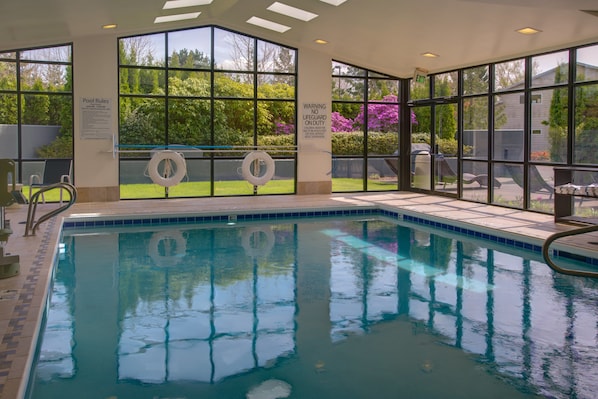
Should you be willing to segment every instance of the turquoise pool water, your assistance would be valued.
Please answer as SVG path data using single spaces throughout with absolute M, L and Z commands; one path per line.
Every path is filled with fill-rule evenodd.
M 29 399 L 64 398 L 251 398 L 593 398 L 598 387 L 598 282 L 588 279 L 556 275 L 533 253 L 436 229 L 378 217 L 358 218 L 250 222 L 116 227 L 65 231 L 43 332 L 29 390 Z

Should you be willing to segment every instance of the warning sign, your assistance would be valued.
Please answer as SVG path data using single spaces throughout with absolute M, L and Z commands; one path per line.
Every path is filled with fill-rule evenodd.
M 301 122 L 303 137 L 308 139 L 319 138 L 326 138 L 326 122 L 328 117 L 327 106 L 325 103 L 303 103 L 303 118 Z

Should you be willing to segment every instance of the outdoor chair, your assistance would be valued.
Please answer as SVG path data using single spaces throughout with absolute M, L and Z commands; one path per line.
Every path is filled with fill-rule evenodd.
M 444 184 L 444 188 L 448 184 L 455 183 L 458 179 L 457 173 L 453 170 L 451 166 L 445 158 L 441 156 L 436 158 L 436 164 L 438 168 L 439 181 Z M 489 183 L 489 178 L 487 174 L 480 174 L 462 173 L 461 177 L 464 184 L 478 183 L 482 187 L 488 187 Z M 493 186 L 499 188 L 501 187 L 501 183 L 495 178 L 493 180 Z
M 42 176 L 33 173 L 30 177 L 29 201 L 30 203 L 34 188 L 43 188 L 43 187 L 62 182 L 71 183 L 72 161 L 71 159 L 47 159 L 45 162 Z M 41 195 L 43 204 L 45 202 L 45 198 L 43 192 Z M 62 190 L 60 190 L 60 203 L 62 203 Z
M 537 169 L 535 165 L 531 165 L 529 169 L 529 192 L 539 193 L 546 192 L 549 194 L 549 199 L 552 199 L 554 192 L 554 187 L 545 181 Z M 505 167 L 515 183 L 522 188 L 524 188 L 524 184 L 523 167 L 519 165 L 508 165 L 508 163 Z

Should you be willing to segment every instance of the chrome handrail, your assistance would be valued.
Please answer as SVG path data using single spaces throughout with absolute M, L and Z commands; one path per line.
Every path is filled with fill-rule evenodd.
M 77 190 L 72 184 L 65 182 L 58 183 L 42 187 L 37 192 L 32 195 L 29 203 L 26 224 L 24 236 L 35 235 L 35 232 L 41 223 L 65 211 L 75 203 L 77 196 Z M 67 191 L 71 197 L 68 202 L 40 217 L 39 220 L 35 221 L 35 216 L 40 197 L 46 192 L 54 189 L 58 189 Z
M 589 226 L 581 227 L 577 229 L 568 231 L 554 233 L 546 239 L 542 247 L 542 254 L 545 261 L 553 270 L 563 274 L 584 277 L 598 278 L 598 272 L 571 269 L 563 268 L 555 264 L 551 258 L 549 248 L 552 243 L 558 239 L 565 237 L 587 233 L 595 231 L 598 231 L 598 225 L 591 225 Z

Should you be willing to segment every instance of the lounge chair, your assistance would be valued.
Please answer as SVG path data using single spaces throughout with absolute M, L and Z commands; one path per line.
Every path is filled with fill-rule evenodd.
M 62 182 L 71 183 L 72 160 L 68 159 L 46 159 L 44 165 L 43 176 L 35 174 L 30 176 L 29 201 L 30 203 L 33 192 L 33 188 L 38 188 Z M 60 203 L 62 203 L 62 189 L 60 195 Z M 45 198 L 42 193 L 42 200 L 45 204 Z
M 457 173 L 452 168 L 448 162 L 443 156 L 436 157 L 436 164 L 438 168 L 439 181 L 443 183 L 446 187 L 446 184 L 455 183 L 458 179 Z M 489 179 L 488 174 L 480 174 L 462 173 L 461 177 L 464 184 L 478 183 L 482 187 L 488 187 Z M 501 183 L 495 178 L 493 180 L 493 186 L 498 188 L 501 187 Z
M 545 192 L 549 194 L 549 199 L 552 199 L 554 192 L 554 187 L 545 181 L 534 164 L 529 167 L 529 192 L 541 193 Z M 515 183 L 522 188 L 524 188 L 524 182 L 523 167 L 520 165 L 510 165 L 506 164 L 505 167 Z

